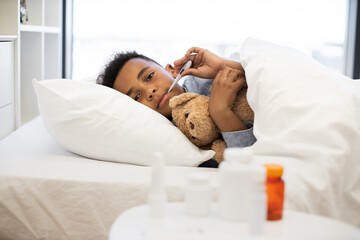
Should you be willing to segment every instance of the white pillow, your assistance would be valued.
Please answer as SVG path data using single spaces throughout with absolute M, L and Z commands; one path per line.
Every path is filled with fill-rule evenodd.
M 153 152 L 160 151 L 164 153 L 167 165 L 196 166 L 209 159 L 213 156 L 214 152 L 201 150 L 191 143 L 170 121 L 160 114 L 133 100 L 129 97 L 111 88 L 91 83 L 62 79 L 41 81 L 32 80 L 37 96 L 40 113 L 49 132 L 56 139 L 68 150 L 83 156 L 96 159 L 141 165 L 150 165 Z
M 240 55 L 242 64 L 245 70 L 248 84 L 248 100 L 255 113 L 254 131 L 257 141 L 252 147 L 256 161 L 260 163 L 273 162 L 282 164 L 285 168 L 286 196 L 286 207 L 294 210 L 303 211 L 334 217 L 351 223 L 360 226 L 360 97 L 355 81 L 344 76 L 339 73 L 324 66 L 307 56 L 293 49 L 253 39 L 248 39 L 243 43 Z

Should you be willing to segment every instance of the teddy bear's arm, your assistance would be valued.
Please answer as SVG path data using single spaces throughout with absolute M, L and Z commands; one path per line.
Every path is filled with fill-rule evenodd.
M 223 154 L 227 146 L 224 140 L 218 140 L 214 141 L 211 147 L 212 150 L 215 151 L 215 156 L 214 154 L 213 159 L 219 163 L 222 161 L 223 161 Z

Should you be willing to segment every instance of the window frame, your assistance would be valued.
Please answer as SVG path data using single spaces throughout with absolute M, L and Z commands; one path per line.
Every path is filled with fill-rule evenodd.
M 344 70 L 345 75 L 351 78 L 356 79 L 360 78 L 360 49 L 360 33 L 359 26 L 360 28 L 359 20 L 360 22 L 359 13 L 359 7 L 358 0 L 348 0 L 348 14 L 347 27 L 345 47 Z

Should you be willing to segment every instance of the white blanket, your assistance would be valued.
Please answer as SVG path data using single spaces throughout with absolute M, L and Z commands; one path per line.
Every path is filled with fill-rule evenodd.
M 286 207 L 292 209 L 338 218 L 356 225 L 360 227 L 360 82 L 348 78 L 323 66 L 317 62 L 295 50 L 252 39 L 248 39 L 242 46 L 241 55 L 241 62 L 245 70 L 248 84 L 248 100 L 255 113 L 254 133 L 258 141 L 252 146 L 255 156 L 255 161 L 262 163 L 279 163 L 285 167 L 286 197 Z

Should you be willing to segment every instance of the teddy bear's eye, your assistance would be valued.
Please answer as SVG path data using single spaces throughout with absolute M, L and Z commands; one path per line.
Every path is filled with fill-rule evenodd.
M 188 118 L 189 114 L 190 113 L 185 113 L 185 118 Z

